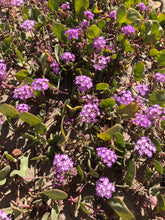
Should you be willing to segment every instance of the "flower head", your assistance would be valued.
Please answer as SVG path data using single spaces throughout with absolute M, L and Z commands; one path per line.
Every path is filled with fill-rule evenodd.
M 115 192 L 115 187 L 110 181 L 109 183 L 109 179 L 106 177 L 101 177 L 100 179 L 96 181 L 96 193 L 99 197 L 109 199 L 112 197 L 112 193 Z
M 93 44 L 93 48 L 96 49 L 96 52 L 102 51 L 106 44 L 106 41 L 103 36 L 99 36 L 99 37 L 95 39 Z
M 110 61 L 110 57 L 109 56 L 107 57 L 102 56 L 98 56 L 93 60 L 91 61 L 94 63 L 93 66 L 94 69 L 100 71 L 104 70 L 107 66 Z
M 70 41 L 72 39 L 77 39 L 78 40 L 81 29 L 81 26 L 80 28 L 74 29 L 69 29 L 66 31 L 65 31 L 64 35 L 66 36 L 67 34 L 67 40 Z
M 88 26 L 88 22 L 89 21 L 85 20 L 81 22 L 79 26 L 82 28 L 86 29 Z
M 163 114 L 163 108 L 156 104 L 154 105 L 153 105 L 149 107 L 146 109 L 145 113 L 147 116 L 147 117 L 151 119 L 151 120 L 156 119 Z
M 11 8 L 12 7 L 16 6 L 17 7 L 21 7 L 22 5 L 23 3 L 24 5 L 24 0 L 12 0 L 10 3 Z
M 84 15 L 85 19 L 89 21 L 89 20 L 93 20 L 94 16 L 94 14 L 90 11 L 84 11 Z
M 47 90 L 49 87 L 49 83 L 48 85 L 49 80 L 45 78 L 38 78 L 36 79 L 35 79 L 31 85 L 34 90 L 38 90 L 42 91 L 43 90 Z
M 25 29 L 25 32 L 27 32 L 33 29 L 35 25 L 35 21 L 33 20 L 27 20 L 21 24 L 21 27 Z
M 139 85 L 135 87 L 135 90 L 139 92 L 141 96 L 145 96 L 146 92 L 149 91 L 148 86 L 144 84 L 139 84 Z
M 30 108 L 29 105 L 25 104 L 18 104 L 16 107 L 16 108 L 20 113 L 24 112 L 28 112 Z
M 7 77 L 5 75 L 7 67 L 6 68 L 6 64 L 5 64 L 3 59 L 0 59 L 0 79 L 4 79 Z
M 62 4 L 61 7 L 63 10 L 67 10 L 71 8 L 70 7 L 69 2 L 66 2 Z
M 91 99 L 88 103 L 89 104 L 85 104 L 83 107 L 81 112 L 80 113 L 80 122 L 82 123 L 84 121 L 87 123 L 96 123 L 97 121 L 96 117 L 99 116 L 100 116 L 100 112 L 98 107 L 98 103 L 93 103 Z
M 9 218 L 5 212 L 1 210 L 0 211 L 0 219 L 5 220 L 11 220 L 11 218 Z
M 70 53 L 71 52 L 63 52 L 65 53 L 61 54 L 60 58 L 66 62 L 66 64 L 69 64 L 69 62 L 74 62 L 75 60 L 75 55 Z
M 73 161 L 69 158 L 67 154 L 56 154 L 54 158 L 53 165 L 53 166 L 57 173 L 61 173 L 69 171 L 71 167 L 72 169 L 73 165 Z
M 118 11 L 114 10 L 110 12 L 109 17 L 114 18 L 112 19 L 116 20 L 116 16 L 117 12 Z
M 127 26 L 123 26 L 121 29 L 122 32 L 126 35 L 134 36 L 133 35 L 136 30 L 135 29 L 135 28 L 130 25 L 125 25 Z
M 152 123 L 149 119 L 147 115 L 143 115 L 142 113 L 137 113 L 136 116 L 136 118 L 132 120 L 132 123 L 137 125 L 141 125 L 139 126 L 146 128 L 150 126 L 151 126 Z
M 97 155 L 101 157 L 104 163 L 107 164 L 108 167 L 110 167 L 114 164 L 112 163 L 115 163 L 117 159 L 117 157 L 114 151 L 112 151 L 105 147 L 100 147 L 102 148 L 97 148 L 96 151 L 97 151 Z
M 143 2 L 140 3 L 135 6 L 139 7 L 141 11 L 145 11 L 147 7 L 145 5 Z
M 75 84 L 80 86 L 77 87 L 79 88 L 77 89 L 81 92 L 85 92 L 92 87 L 93 87 L 93 84 L 91 78 L 84 75 L 80 75 L 82 76 L 77 76 L 75 80 Z
M 148 157 L 152 157 L 152 154 L 155 153 L 157 152 L 155 151 L 157 151 L 155 147 L 149 138 L 144 136 L 140 136 L 142 137 L 137 141 L 134 149 L 137 150 L 140 155 L 147 155 Z
M 155 73 L 154 78 L 156 82 L 160 82 L 164 83 L 165 81 L 165 74 L 162 74 L 158 72 L 159 73 Z
M 59 64 L 58 63 L 54 61 L 54 62 L 51 63 L 50 66 L 51 67 L 53 68 L 53 72 L 57 75 L 59 75 L 60 71 L 59 68 Z
M 22 86 L 14 90 L 14 93 L 13 98 L 27 99 L 33 97 L 34 96 L 34 92 L 32 88 L 30 86 L 26 85 Z
M 120 105 L 124 104 L 127 105 L 134 101 L 134 97 L 133 99 L 131 92 L 128 90 L 124 90 L 120 91 L 116 96 L 115 94 L 114 99 L 118 102 L 119 102 Z

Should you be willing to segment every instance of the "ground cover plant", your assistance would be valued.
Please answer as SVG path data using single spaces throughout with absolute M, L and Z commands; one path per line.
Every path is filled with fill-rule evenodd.
M 40 219 L 45 220 L 68 219 L 120 219 L 124 220 L 141 219 L 164 219 L 165 211 L 165 120 L 165 37 L 164 33 L 165 23 L 165 13 L 154 11 L 148 1 L 130 0 L 123 1 L 103 0 L 98 1 L 84 0 L 52 0 L 46 1 L 0 0 L 0 79 L 1 89 L 0 120 L 1 126 L 0 149 L 0 219 Z

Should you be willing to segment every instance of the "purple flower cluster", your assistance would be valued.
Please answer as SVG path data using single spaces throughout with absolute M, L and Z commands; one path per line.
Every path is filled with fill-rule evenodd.
M 132 120 L 132 123 L 137 125 L 141 125 L 139 126 L 146 128 L 150 126 L 151 126 L 152 123 L 149 119 L 147 115 L 143 115 L 142 113 L 137 113 L 136 116 L 136 118 Z
M 145 113 L 149 119 L 153 120 L 159 118 L 159 115 L 160 117 L 163 113 L 163 108 L 156 104 L 154 105 L 153 105 L 147 108 L 145 112 Z
M 0 219 L 5 220 L 11 220 L 11 218 L 9 218 L 5 212 L 1 210 L 0 211 Z
M 85 20 L 81 22 L 79 26 L 82 28 L 85 28 L 85 30 L 88 26 L 88 22 L 89 21 Z
M 137 141 L 134 149 L 137 150 L 140 155 L 147 155 L 148 157 L 152 157 L 152 153 L 156 153 L 156 151 L 157 151 L 155 147 L 149 138 L 144 136 L 140 136 L 142 137 Z
M 89 104 L 85 104 L 83 107 L 81 112 L 80 113 L 80 122 L 82 123 L 84 121 L 87 123 L 96 123 L 97 121 L 96 117 L 99 116 L 100 116 L 100 112 L 98 107 L 98 103 L 94 103 L 91 99 L 88 103 Z
M 126 35 L 134 36 L 133 35 L 136 30 L 135 29 L 135 28 L 130 25 L 125 25 L 127 26 L 123 26 L 121 29 L 122 32 Z
M 93 48 L 96 49 L 96 52 L 102 51 L 106 44 L 106 41 L 103 36 L 99 36 L 99 37 L 95 39 L 93 44 Z
M 112 197 L 112 193 L 115 192 L 115 185 L 114 187 L 113 183 L 109 182 L 109 179 L 106 177 L 101 177 L 100 179 L 96 181 L 96 193 L 99 197 L 109 199 Z
M 75 55 L 70 53 L 71 52 L 63 52 L 65 53 L 61 54 L 60 58 L 66 62 L 66 64 L 70 64 L 68 63 L 73 62 L 75 61 Z
M 5 64 L 3 59 L 0 59 L 0 79 L 4 79 L 7 77 L 5 75 L 7 67 L 6 68 L 6 64 Z
M 84 75 L 80 75 L 82 76 L 77 76 L 75 79 L 75 84 L 80 86 L 77 87 L 79 88 L 77 89 L 81 92 L 85 92 L 92 87 L 93 87 L 92 79 L 91 78 Z
M 107 164 L 108 167 L 110 168 L 112 165 L 113 164 L 116 162 L 117 158 L 117 157 L 114 151 L 112 151 L 105 147 L 103 147 L 95 149 L 97 150 L 97 155 L 101 157 L 104 163 Z
M 139 92 L 141 96 L 145 96 L 147 94 L 145 93 L 149 91 L 149 90 L 148 86 L 144 84 L 139 84 L 139 85 L 135 87 L 135 90 Z
M 10 3 L 10 7 L 14 7 L 14 6 L 19 7 L 23 6 L 21 5 L 25 3 L 24 2 L 23 0 L 12 0 Z
M 13 98 L 27 99 L 33 97 L 34 95 L 34 93 L 33 88 L 29 87 L 31 86 L 25 85 L 23 86 L 22 86 L 14 90 L 14 93 Z
M 16 107 L 16 108 L 20 113 L 24 112 L 28 112 L 30 108 L 29 105 L 25 104 L 18 104 Z
M 114 96 L 115 101 L 117 101 L 120 105 L 124 104 L 127 105 L 133 102 L 134 102 L 134 98 L 132 96 L 131 92 L 128 90 L 124 90 L 120 91 L 117 95 Z
M 25 32 L 27 32 L 33 29 L 35 25 L 35 21 L 33 20 L 27 20 L 21 24 L 21 27 L 25 29 Z
M 66 2 L 62 4 L 61 7 L 63 10 L 67 10 L 71 8 L 70 7 L 69 2 Z
M 117 12 L 118 11 L 114 10 L 110 12 L 109 17 L 114 18 L 112 19 L 116 20 L 116 16 Z
M 162 74 L 158 72 L 158 74 L 157 72 L 154 76 L 154 78 L 156 82 L 160 82 L 164 83 L 165 81 L 165 74 Z
M 53 72 L 57 75 L 59 75 L 60 71 L 59 68 L 59 64 L 58 63 L 54 61 L 54 62 L 51 63 L 50 66 L 51 67 L 53 68 Z
M 145 11 L 147 7 L 146 7 L 144 3 L 143 2 L 138 4 L 135 6 L 139 7 L 139 8 L 141 11 Z
M 67 154 L 56 154 L 54 158 L 53 165 L 53 170 L 54 168 L 53 174 L 55 175 L 54 182 L 57 183 L 59 184 L 57 185 L 61 185 L 61 183 L 65 182 L 65 173 L 69 171 L 70 171 L 71 168 L 73 168 L 73 161 L 69 158 Z
M 93 20 L 94 16 L 94 14 L 90 11 L 84 11 L 84 15 L 85 19 L 89 21 L 89 20 Z
M 70 41 L 72 39 L 77 39 L 78 40 L 80 34 L 81 28 L 82 27 L 75 29 L 69 29 L 66 31 L 65 31 L 64 35 L 66 36 L 67 34 L 67 40 Z
M 93 66 L 94 69 L 100 71 L 104 70 L 107 66 L 110 61 L 110 57 L 109 56 L 107 57 L 102 56 L 98 56 L 93 60 L 91 61 L 94 63 Z
M 31 85 L 34 90 L 38 90 L 42 91 L 43 90 L 47 90 L 49 87 L 49 83 L 48 85 L 49 80 L 45 78 L 38 78 L 36 79 L 35 79 Z

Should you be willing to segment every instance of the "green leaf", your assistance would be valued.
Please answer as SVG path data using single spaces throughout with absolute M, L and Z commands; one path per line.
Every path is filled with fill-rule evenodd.
M 4 154 L 7 160 L 9 160 L 13 162 L 16 162 L 18 160 L 12 156 L 13 155 L 8 154 L 7 150 L 6 152 L 5 150 Z
M 63 200 L 68 198 L 68 194 L 61 190 L 55 189 L 51 189 L 53 190 L 46 190 L 39 193 L 39 194 L 43 194 L 50 198 L 50 199 L 57 200 L 55 201 Z
M 61 123 L 61 139 L 58 141 L 57 146 L 58 146 L 62 145 L 66 140 L 66 136 L 63 128 L 64 116 L 63 117 Z
M 20 119 L 32 126 L 36 126 L 37 124 L 41 123 L 41 119 L 40 119 L 34 115 L 30 113 L 26 112 L 22 112 L 19 117 L 20 117 Z
M 117 22 L 120 23 L 124 23 L 126 21 L 127 15 L 126 9 L 125 5 L 123 5 L 118 8 L 116 18 L 117 16 Z
M 154 173 L 147 165 L 146 170 L 146 176 L 148 180 L 151 180 L 151 176 L 152 177 Z
M 151 49 L 149 52 L 149 55 L 152 56 L 158 55 L 159 53 L 159 51 L 158 50 L 154 48 L 155 49 Z
M 154 160 L 154 166 L 156 171 L 160 173 L 158 174 L 161 174 L 162 176 L 163 172 L 163 168 L 161 164 L 156 160 Z
M 48 0 L 48 8 L 51 10 L 56 10 L 57 11 L 60 5 L 60 0 Z
M 142 81 L 140 80 L 144 79 L 145 76 L 144 71 L 144 64 L 142 62 L 138 62 L 135 66 L 134 71 L 135 80 L 138 81 Z
M 117 114 L 121 115 L 121 117 L 125 119 L 129 119 L 133 117 L 134 117 L 134 116 L 138 110 L 138 106 L 134 103 L 131 103 L 127 105 L 124 104 L 120 106 L 116 109 Z
M 6 104 L 1 105 L 0 108 L 0 112 L 6 116 L 9 117 L 13 118 L 17 118 L 19 116 L 19 112 L 12 106 L 5 103 Z
M 51 210 L 51 220 L 57 220 L 59 215 L 60 210 L 57 204 L 54 204 Z
M 0 171 L 0 185 L 4 185 L 6 182 L 6 178 L 10 172 L 11 168 L 8 164 L 6 167 L 5 167 L 1 170 Z
M 21 62 L 25 62 L 25 61 L 24 57 L 23 57 L 21 52 L 19 50 L 15 50 L 15 52 L 19 60 L 21 60 Z
M 79 14 L 83 8 L 84 10 L 87 9 L 89 6 L 89 0 L 76 0 L 74 1 L 75 3 L 75 10 L 76 14 Z
M 84 179 L 84 173 L 81 167 L 79 166 L 81 165 L 77 165 L 77 169 L 78 173 L 81 177 L 81 181 L 85 180 Z
M 29 154 L 27 153 L 23 155 L 20 162 L 20 171 L 27 171 L 28 167 L 28 165 L 30 153 Z
M 102 13 L 102 10 L 99 10 L 97 6 L 97 2 L 96 2 L 93 7 L 92 10 L 93 13 L 97 14 Z
M 165 21 L 165 13 L 161 14 L 163 13 L 159 13 L 157 17 L 158 22 L 160 23 L 164 21 Z
M 64 41 L 66 41 L 66 38 L 64 34 L 67 29 L 63 24 L 56 22 L 54 22 L 53 26 L 52 24 L 52 29 L 54 33 L 59 40 L 63 42 Z
M 114 141 L 115 145 L 115 146 L 125 148 L 125 142 L 123 137 L 121 133 L 116 133 L 115 136 L 115 143 Z
M 10 36 L 4 39 L 4 43 L 6 48 L 10 48 L 11 43 L 14 37 L 15 36 Z
M 45 155 L 39 155 L 41 156 L 34 157 L 29 160 L 39 160 L 47 158 L 47 156 Z
M 104 100 L 99 103 L 99 106 L 103 108 L 109 108 L 114 106 L 115 104 L 115 100 L 110 98 L 108 98 Z
M 96 85 L 96 89 L 99 90 L 104 90 L 109 89 L 109 84 L 105 83 L 99 83 Z
M 15 74 L 16 79 L 20 81 L 21 81 L 28 77 L 28 75 L 29 75 L 27 70 L 25 69 L 24 69 L 20 71 Z
M 26 176 L 26 172 L 25 171 L 15 170 L 14 170 L 10 173 L 10 177 L 12 177 L 16 175 L 21 176 L 19 177 L 24 178 Z
M 131 160 L 129 163 L 126 176 L 126 184 L 130 186 L 132 186 L 132 184 L 136 174 L 136 165 L 134 161 L 135 160 Z
M 157 196 L 158 200 L 158 207 L 159 205 L 158 209 L 161 209 L 159 210 L 164 211 L 163 213 L 165 214 L 165 197 L 164 199 L 163 194 L 162 196 L 160 192 Z
M 94 24 L 92 25 L 88 28 L 88 37 L 92 39 L 94 39 L 98 37 L 99 37 L 102 32 L 102 30 L 95 25 Z
M 42 123 L 40 123 L 36 125 L 35 124 L 35 129 L 37 133 L 41 134 L 45 134 L 47 130 L 47 128 L 45 124 L 41 122 Z
M 89 172 L 93 177 L 98 178 L 99 176 L 99 175 L 91 166 L 91 162 L 89 158 L 88 161 Z
M 63 52 L 63 50 L 59 44 L 56 44 L 54 48 L 55 53 L 55 57 L 58 62 L 60 62 L 60 56 Z
M 83 108 L 81 107 L 83 106 L 77 106 L 73 108 L 69 105 L 67 103 L 66 105 L 71 111 L 75 111 Z
M 86 207 L 84 203 L 80 202 L 80 206 L 84 213 L 87 213 L 85 214 L 90 215 L 91 213 L 90 212 Z
M 131 24 L 131 26 L 132 26 L 137 30 L 140 28 L 141 24 L 141 20 L 139 19 L 134 20 Z
M 165 52 L 163 53 L 158 55 L 158 56 L 157 60 L 160 67 L 165 67 Z
M 139 12 L 132 8 L 129 8 L 127 12 L 127 18 L 126 22 L 127 24 L 131 24 L 133 22 L 137 19 L 141 19 L 141 16 Z
M 153 23 L 151 31 L 151 34 L 155 34 L 159 29 L 160 25 L 159 25 L 158 21 L 154 20 L 152 21 Z
M 101 30 L 102 29 L 105 27 L 106 22 L 104 20 L 100 20 L 99 22 L 98 20 L 98 26 Z
M 158 104 L 159 105 L 162 107 L 165 107 L 165 90 L 157 90 L 153 92 L 150 97 L 150 105 Z
M 40 57 L 39 59 L 42 67 L 43 72 L 45 73 L 49 72 L 51 68 L 50 67 L 50 63 L 47 62 L 47 60 L 49 56 L 49 54 L 45 52 L 43 52 Z
M 97 135 L 97 136 L 103 140 L 107 140 L 112 139 L 115 134 L 119 132 L 120 132 L 120 131 L 122 127 L 120 124 L 115 124 L 115 125 L 104 132 Z
M 136 220 L 134 215 L 132 214 L 123 201 L 118 198 L 113 198 L 109 200 L 108 203 L 110 206 L 118 215 L 122 220 Z
M 50 214 L 51 213 L 47 212 L 42 216 L 42 219 L 40 220 L 49 220 L 50 218 L 49 219 Z
M 165 129 L 165 120 L 161 121 L 161 127 L 164 131 Z

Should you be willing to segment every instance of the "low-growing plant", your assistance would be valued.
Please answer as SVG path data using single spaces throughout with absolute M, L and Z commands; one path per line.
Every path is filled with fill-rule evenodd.
M 165 87 L 165 37 L 164 33 L 165 21 L 165 12 L 155 12 L 147 0 L 106 1 L 76 0 L 50 0 L 46 1 L 0 0 L 0 75 L 1 92 L 0 119 L 1 126 L 0 149 L 0 192 L 1 196 L 0 207 L 0 219 L 40 219 L 45 220 L 72 219 L 115 219 L 129 220 L 136 219 L 164 219 L 165 211 L 165 197 L 164 193 L 165 179 Z

